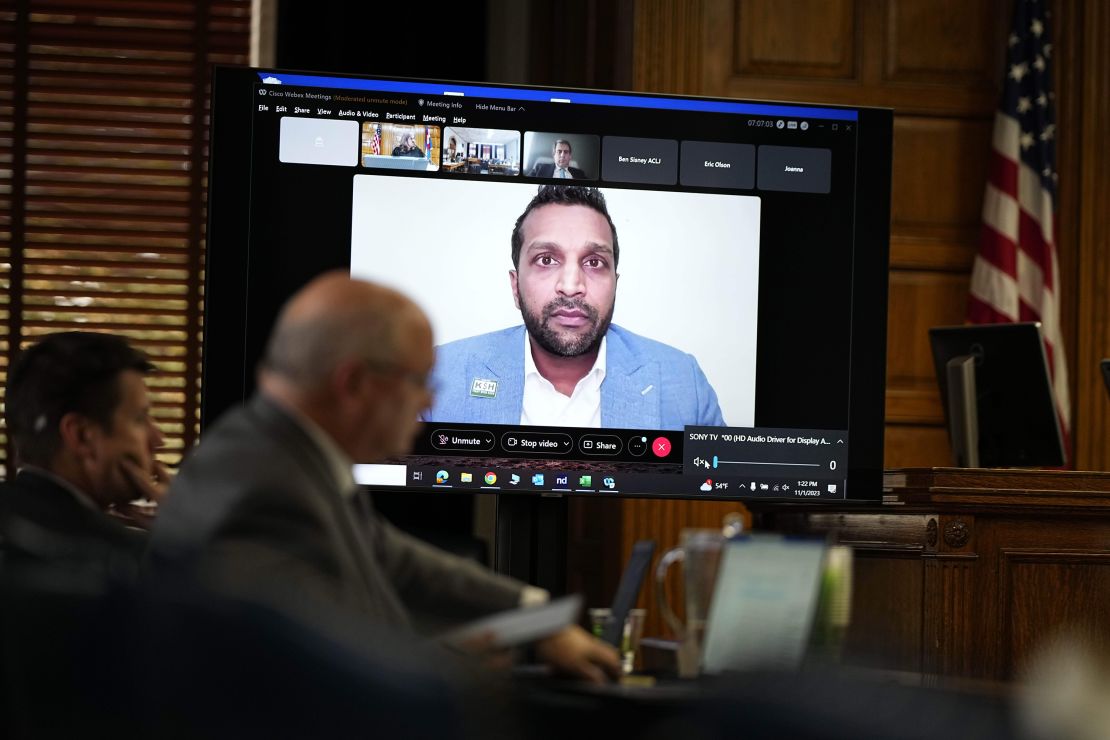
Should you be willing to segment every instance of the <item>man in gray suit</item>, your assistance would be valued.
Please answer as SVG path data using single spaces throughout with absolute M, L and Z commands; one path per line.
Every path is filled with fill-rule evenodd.
M 150 563 L 162 576 L 183 575 L 225 592 L 261 599 L 312 617 L 312 611 L 353 613 L 384 627 L 410 629 L 410 608 L 461 620 L 546 599 L 544 592 L 445 553 L 396 529 L 373 511 L 365 497 L 356 497 L 351 461 L 370 462 L 407 453 L 417 429 L 417 417 L 432 401 L 426 383 L 434 361 L 431 327 L 420 309 L 399 293 L 334 272 L 314 279 L 286 304 L 273 331 L 258 378 L 259 392 L 250 402 L 227 413 L 207 434 L 177 475 L 151 537 Z M 575 626 L 537 643 L 537 655 L 559 669 L 596 681 L 620 673 L 616 653 Z

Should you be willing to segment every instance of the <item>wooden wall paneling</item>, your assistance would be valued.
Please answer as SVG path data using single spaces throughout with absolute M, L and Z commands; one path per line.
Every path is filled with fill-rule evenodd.
M 951 450 L 946 430 L 943 426 L 931 425 L 887 424 L 884 434 L 886 467 L 896 467 L 888 461 L 897 461 L 899 465 L 910 467 L 925 467 L 950 464 Z
M 994 32 L 1004 14 L 998 12 L 1006 3 L 989 0 L 969 3 L 965 0 L 887 0 L 885 10 L 886 35 L 885 39 L 884 80 L 893 83 L 928 83 L 975 89 L 991 94 L 996 88 L 1003 60 L 1001 38 Z M 995 43 L 984 43 L 984 39 L 992 39 Z
M 948 228 L 935 225 L 927 228 L 903 228 L 891 231 L 890 260 L 892 267 L 910 270 L 938 270 L 959 272 L 969 274 L 978 249 L 979 227 L 962 227 Z
M 1017 678 L 1028 666 L 1029 661 L 1058 637 L 1082 639 L 1095 655 L 1105 655 L 1110 649 L 1110 632 L 1105 623 L 1104 615 L 1110 612 L 1110 552 L 1049 552 L 1033 550 L 1006 550 L 1001 555 L 1000 624 L 1005 643 L 1003 650 L 1006 660 L 1003 670 L 1008 678 Z
M 891 267 L 926 267 L 934 269 L 968 270 L 977 250 L 981 220 L 981 205 L 986 178 L 993 120 L 989 117 L 966 118 L 897 116 L 894 125 L 891 232 L 893 237 L 910 237 L 910 241 L 897 242 L 892 246 Z M 936 257 L 928 254 L 935 247 L 941 251 Z
M 513 54 L 526 58 L 526 81 L 533 84 L 625 90 L 632 87 L 632 46 L 634 0 L 532 0 L 522 3 L 515 0 L 499 0 L 488 7 L 494 26 L 513 36 L 508 42 L 490 48 L 490 70 L 502 78 L 519 75 L 522 70 L 512 69 Z M 506 83 L 512 79 L 497 79 Z M 523 34 L 524 40 L 514 37 Z
M 1077 329 L 1079 312 L 1077 267 L 1079 256 L 1079 238 L 1081 219 L 1082 132 L 1083 108 L 1081 99 L 1082 89 L 1082 52 L 1083 18 L 1082 5 L 1070 0 L 1053 0 L 1050 6 L 1053 12 L 1056 51 L 1055 58 L 1055 77 L 1057 128 L 1057 165 L 1058 179 L 1056 225 L 1057 251 L 1060 269 L 1061 299 L 1060 321 L 1065 343 L 1065 354 L 1069 371 L 1069 385 L 1074 408 L 1077 400 L 1077 369 L 1078 345 Z M 1073 419 L 1073 455 L 1083 440 L 1076 439 L 1077 420 Z M 1076 457 L 1075 466 L 1081 470 L 1084 466 Z
M 841 104 L 891 107 L 900 113 L 939 116 L 992 115 L 996 102 L 997 76 L 1001 71 L 1005 28 L 997 20 L 999 10 L 1009 0 L 980 0 L 952 3 L 945 23 L 930 22 L 911 39 L 916 52 L 899 53 L 893 43 L 901 44 L 908 37 L 904 32 L 890 38 L 890 0 L 857 0 L 852 3 L 830 3 L 813 11 L 809 3 L 765 3 L 760 0 L 702 0 L 706 31 L 701 87 L 705 94 L 737 97 L 801 100 Z M 752 50 L 761 50 L 764 57 L 783 57 L 790 48 L 783 43 L 766 52 L 770 42 L 762 37 L 768 24 L 776 28 L 793 25 L 805 35 L 811 24 L 825 39 L 814 49 L 800 50 L 801 59 L 755 59 Z M 939 35 L 949 28 L 958 28 L 957 37 L 978 32 L 988 37 L 977 45 L 993 51 L 944 50 L 951 44 L 950 36 Z M 932 4 L 920 1 L 900 4 L 900 18 L 926 12 Z M 831 50 L 843 49 L 845 58 L 839 67 L 815 64 L 814 59 L 831 60 Z M 997 71 L 987 72 L 981 58 L 995 55 Z M 837 41 L 827 40 L 836 33 L 849 33 L 847 38 Z M 931 63 L 919 58 L 931 49 L 935 53 Z M 984 68 L 969 75 L 966 69 L 978 65 Z M 850 25 L 843 20 L 847 14 L 855 15 Z M 886 79 L 892 69 L 899 79 Z M 984 23 L 984 18 L 994 16 L 995 23 Z M 732 34 L 720 33 L 725 28 L 735 29 Z M 757 17 L 764 25 L 750 22 Z
M 1104 518 L 1076 517 L 1061 505 L 1045 516 L 1002 516 L 988 528 L 981 528 L 979 551 L 991 558 L 996 582 L 983 584 L 984 592 L 993 591 L 996 595 L 996 634 L 985 634 L 984 639 L 997 643 L 997 677 L 1008 680 L 1019 678 L 1032 657 L 1058 636 L 1081 637 L 1101 652 L 1110 649 L 1110 625 L 1104 617 L 1110 610 L 1110 538 L 1107 531 L 1108 522 Z
M 964 626 L 970 622 L 972 614 L 979 606 L 973 597 L 974 591 L 971 584 L 975 577 L 976 559 L 972 556 L 939 556 L 925 560 L 924 628 L 922 669 L 927 674 L 970 677 L 983 677 L 981 664 L 976 659 L 976 642 Z
M 852 79 L 856 73 L 855 64 L 856 56 L 854 43 L 855 5 L 854 0 L 796 0 L 790 3 L 782 3 L 777 0 L 749 0 L 739 4 L 738 26 L 735 31 L 736 49 L 735 70 L 740 75 L 778 75 L 794 77 Z M 746 33 L 747 28 L 758 29 L 758 33 Z
M 635 90 L 668 93 L 696 94 L 701 92 L 702 64 L 715 55 L 705 55 L 703 47 L 703 3 L 698 0 L 675 2 L 668 0 L 636 0 L 633 23 L 633 81 Z
M 1076 31 L 1073 36 L 1064 38 L 1064 43 L 1079 44 L 1082 51 L 1079 67 L 1082 71 L 1078 81 L 1070 81 L 1069 90 L 1081 104 L 1079 124 L 1079 147 L 1064 150 L 1075 158 L 1065 164 L 1080 169 L 1077 210 L 1079 220 L 1075 266 L 1078 302 L 1076 363 L 1070 372 L 1076 379 L 1074 433 L 1077 468 L 1091 470 L 1110 470 L 1110 405 L 1097 368 L 1098 359 L 1110 356 L 1110 194 L 1110 143 L 1106 140 L 1110 125 L 1110 56 L 1106 52 L 1106 41 L 1110 36 L 1110 3 L 1080 3 L 1076 6 L 1068 3 L 1069 10 L 1082 12 L 1081 28 L 1066 27 Z
M 927 673 L 972 677 L 991 677 L 994 668 L 984 642 L 976 632 L 967 627 L 986 606 L 978 596 L 982 591 L 977 582 L 985 575 L 974 516 L 942 514 L 936 518 L 935 536 L 935 550 L 925 557 L 925 584 L 923 600 L 923 620 L 925 625 L 923 661 L 923 670 Z
M 873 668 L 908 671 L 921 671 L 923 626 L 922 621 L 922 603 L 924 571 L 919 548 L 903 550 L 856 548 L 853 567 L 852 621 L 845 639 L 844 657 L 851 664 Z
M 888 312 L 886 416 L 887 426 L 885 457 L 886 467 L 944 465 L 949 463 L 948 445 L 943 427 L 944 418 L 928 340 L 928 329 L 933 326 L 959 324 L 963 322 L 968 280 L 963 273 L 891 270 Z
M 923 381 L 930 382 L 933 377 L 927 331 L 930 326 L 962 324 L 969 277 L 964 274 L 917 271 L 892 270 L 890 276 L 890 297 L 888 338 L 888 381 L 894 384 Z

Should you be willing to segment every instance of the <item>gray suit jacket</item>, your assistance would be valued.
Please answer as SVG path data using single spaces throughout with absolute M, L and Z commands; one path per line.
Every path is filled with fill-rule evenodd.
M 523 585 L 471 562 L 443 552 L 394 528 L 368 506 L 360 509 L 343 496 L 321 450 L 292 416 L 260 394 L 244 405 L 228 412 L 207 434 L 176 477 L 152 533 L 147 563 L 156 576 L 197 578 L 208 585 L 236 595 L 262 599 L 295 610 L 344 610 L 396 628 L 410 626 L 409 607 L 458 620 L 517 606 Z

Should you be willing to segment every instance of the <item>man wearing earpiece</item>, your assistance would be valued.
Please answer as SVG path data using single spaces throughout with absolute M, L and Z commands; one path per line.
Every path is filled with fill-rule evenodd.
M 9 373 L 5 399 L 7 428 L 14 442 L 18 472 L 13 479 L 0 483 L 0 571 L 9 566 L 31 566 L 82 578 L 88 586 L 112 580 L 132 581 L 138 574 L 139 561 L 146 544 L 146 534 L 124 524 L 130 503 L 138 499 L 162 500 L 170 475 L 155 455 L 165 440 L 151 413 L 151 402 L 143 376 L 155 369 L 145 356 L 121 337 L 102 333 L 73 331 L 52 334 L 20 352 Z

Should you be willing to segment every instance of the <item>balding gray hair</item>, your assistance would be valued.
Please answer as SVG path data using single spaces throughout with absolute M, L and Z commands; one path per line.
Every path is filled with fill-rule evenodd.
M 399 311 L 390 314 L 351 310 L 332 312 L 305 318 L 291 318 L 282 313 L 270 337 L 263 360 L 263 368 L 291 381 L 303 390 L 317 390 L 325 387 L 336 367 L 352 358 L 378 364 L 394 363 L 398 349 Z

